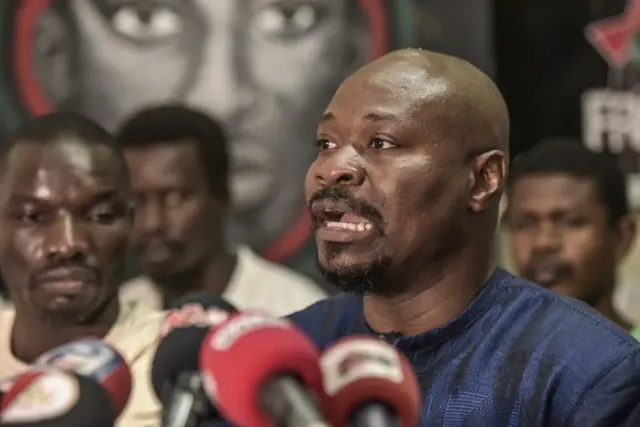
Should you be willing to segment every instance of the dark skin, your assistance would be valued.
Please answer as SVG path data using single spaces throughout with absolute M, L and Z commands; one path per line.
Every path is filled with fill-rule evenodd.
M 520 177 L 513 185 L 505 218 L 509 233 L 510 249 L 516 268 L 521 275 L 556 292 L 576 298 L 590 304 L 604 315 L 627 330 L 632 328 L 616 311 L 613 304 L 617 266 L 628 253 L 635 237 L 635 222 L 632 216 L 626 216 L 614 222 L 600 197 L 595 183 L 590 179 L 562 174 L 550 173 Z
M 236 264 L 236 256 L 227 250 L 224 244 L 224 224 L 228 209 L 228 200 L 216 200 L 211 194 L 196 145 L 190 141 L 169 141 L 150 146 L 125 149 L 125 156 L 132 171 L 132 183 L 136 200 L 135 229 L 134 237 L 135 247 L 139 253 L 143 272 L 151 277 L 160 287 L 165 305 L 189 292 L 206 290 L 220 295 L 227 286 Z
M 131 229 L 131 194 L 124 166 L 109 147 L 83 143 L 77 140 L 62 140 L 41 144 L 21 142 L 13 147 L 4 162 L 0 183 L 0 211 L 4 226 L 0 228 L 0 268 L 12 296 L 16 313 L 12 336 L 12 349 L 15 357 L 30 364 L 44 352 L 70 341 L 87 336 L 104 337 L 116 321 L 119 312 L 118 291 L 128 250 L 128 240 Z
M 504 102 L 492 82 L 478 70 L 459 59 L 426 51 L 402 50 L 390 54 L 364 67 L 341 85 L 325 112 L 317 132 L 319 155 L 310 168 L 306 180 L 306 193 L 314 223 L 320 268 L 336 278 L 359 275 L 384 265 L 373 286 L 365 291 L 364 312 L 370 327 L 379 332 L 397 331 L 405 335 L 414 335 L 443 325 L 464 310 L 477 293 L 492 269 L 491 242 L 498 214 L 498 205 L 507 162 L 508 119 Z M 364 220 L 366 231 L 332 230 L 327 221 L 344 221 L 344 212 Z M 337 197 L 322 197 L 328 190 Z

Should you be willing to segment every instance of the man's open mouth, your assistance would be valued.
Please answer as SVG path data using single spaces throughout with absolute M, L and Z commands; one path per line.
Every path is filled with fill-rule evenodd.
M 338 242 L 351 242 L 365 238 L 373 235 L 376 227 L 372 220 L 355 211 L 345 203 L 330 201 L 332 200 L 322 200 L 313 203 L 311 209 L 317 231 L 317 236 L 323 240 Z

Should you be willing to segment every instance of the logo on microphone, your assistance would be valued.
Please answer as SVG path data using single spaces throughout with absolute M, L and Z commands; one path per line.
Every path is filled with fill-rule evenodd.
M 160 338 L 164 337 L 174 329 L 180 328 L 193 327 L 191 326 L 206 328 L 219 325 L 225 321 L 230 317 L 230 312 L 214 307 L 204 308 L 201 304 L 194 303 L 184 305 L 178 309 L 172 310 L 169 312 L 160 330 Z
M 2 421 L 12 423 L 30 423 L 58 417 L 68 412 L 79 399 L 79 387 L 77 381 L 73 376 L 60 372 L 49 371 L 31 379 L 29 384 L 20 392 L 4 410 L 2 416 Z
M 36 361 L 36 365 L 43 365 L 54 366 L 60 369 L 91 377 L 99 382 L 103 381 L 121 367 L 123 363 L 119 354 L 118 354 L 105 344 L 98 340 L 81 340 L 58 347 L 44 354 Z
M 403 379 L 402 366 L 398 354 L 394 348 L 377 340 L 369 338 L 350 338 L 342 342 L 335 344 L 322 355 L 321 360 L 325 390 L 328 395 L 333 395 L 355 381 L 365 378 L 384 378 L 399 384 Z
M 210 343 L 211 348 L 218 351 L 224 351 L 228 349 L 241 337 L 252 331 L 267 328 L 272 328 L 287 329 L 291 328 L 291 324 L 288 320 L 257 314 L 245 314 L 233 318 L 223 325 L 215 332 L 211 338 Z
M 339 364 L 337 369 L 340 375 L 346 375 L 355 370 L 361 369 L 367 364 L 372 363 L 379 364 L 388 368 L 392 368 L 393 366 L 392 362 L 387 358 L 374 353 L 359 353 L 355 352 L 346 356 Z

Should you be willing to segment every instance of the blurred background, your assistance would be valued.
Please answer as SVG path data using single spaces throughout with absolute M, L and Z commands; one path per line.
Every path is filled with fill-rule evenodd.
M 303 176 L 315 155 L 314 138 L 316 121 L 340 81 L 358 66 L 395 48 L 410 46 L 440 51 L 465 58 L 495 79 L 509 104 L 512 123 L 512 158 L 547 138 L 577 138 L 592 150 L 604 152 L 616 160 L 627 177 L 633 208 L 640 206 L 640 108 L 636 108 L 636 90 L 640 72 L 640 1 L 629 0 L 137 0 L 1 0 L 0 5 L 0 129 L 10 129 L 32 116 L 55 110 L 81 111 L 114 132 L 127 117 L 145 106 L 180 101 L 221 119 L 228 131 L 233 162 L 232 183 L 235 210 L 228 232 L 230 241 L 246 243 L 264 257 L 315 277 L 314 258 L 302 192 Z M 640 312 L 640 249 L 637 245 L 620 268 L 618 303 L 637 323 Z M 497 239 L 498 257 L 505 266 L 512 265 L 502 234 Z

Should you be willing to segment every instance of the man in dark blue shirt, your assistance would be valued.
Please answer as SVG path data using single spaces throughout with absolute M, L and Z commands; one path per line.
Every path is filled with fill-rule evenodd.
M 492 265 L 492 240 L 498 217 L 500 198 L 507 171 L 509 127 L 507 109 L 497 88 L 486 76 L 463 60 L 424 51 L 404 50 L 390 54 L 362 68 L 343 83 L 324 113 L 317 131 L 319 154 L 308 173 L 305 186 L 316 238 L 319 266 L 324 276 L 346 292 L 290 316 L 323 349 L 340 337 L 355 334 L 376 334 L 388 341 L 412 361 L 424 398 L 421 426 L 464 427 L 614 427 L 634 422 L 630 418 L 640 403 L 640 345 L 622 330 L 585 305 L 549 292 Z

